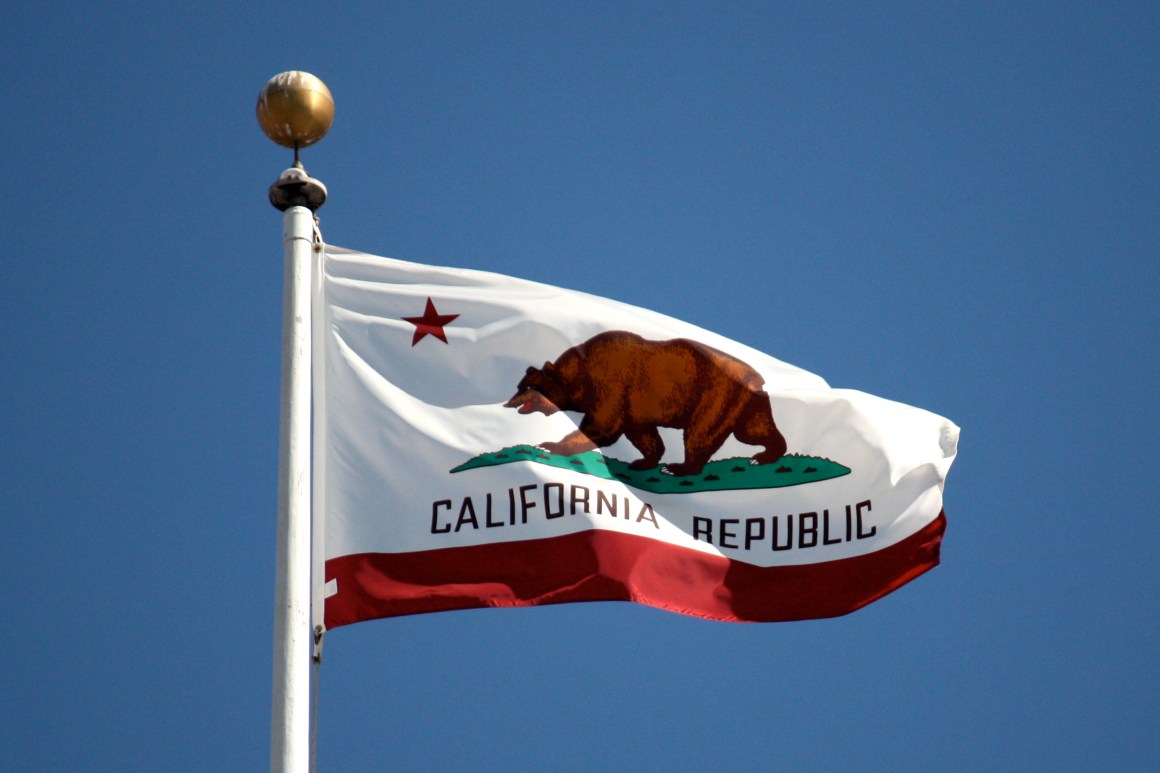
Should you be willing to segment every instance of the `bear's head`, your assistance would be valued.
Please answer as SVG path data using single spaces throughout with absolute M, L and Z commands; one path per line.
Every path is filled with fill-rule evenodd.
M 543 369 L 528 367 L 525 375 L 518 384 L 515 395 L 505 403 L 504 407 L 517 408 L 520 414 L 539 412 L 549 416 L 562 409 L 567 410 L 567 390 L 560 379 L 558 372 L 551 362 L 545 362 Z

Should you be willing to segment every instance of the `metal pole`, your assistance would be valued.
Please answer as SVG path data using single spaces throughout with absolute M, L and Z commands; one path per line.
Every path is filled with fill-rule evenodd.
M 277 773 L 308 773 L 310 754 L 310 689 L 312 638 L 310 617 L 311 523 L 311 390 L 311 352 L 310 341 L 311 319 L 310 277 L 315 214 L 304 206 L 292 206 L 285 210 L 283 228 L 285 272 L 283 327 L 278 528 L 276 562 L 276 592 L 271 754 L 271 770 Z
M 323 184 L 309 176 L 299 161 L 299 150 L 317 142 L 328 132 L 334 117 L 334 101 L 326 85 L 308 72 L 288 71 L 272 77 L 260 93 L 255 112 L 262 130 L 274 143 L 294 149 L 295 166 L 285 170 L 269 189 L 270 204 L 283 212 L 284 289 L 275 611 L 271 753 L 271 770 L 275 773 L 308 773 L 311 761 L 311 669 L 314 642 L 311 627 L 311 364 L 312 254 L 315 230 L 314 212 L 325 203 L 327 192 Z

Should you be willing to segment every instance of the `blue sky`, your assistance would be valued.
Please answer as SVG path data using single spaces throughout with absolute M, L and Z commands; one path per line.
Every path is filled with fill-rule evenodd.
M 260 770 L 268 764 L 281 303 L 280 219 L 265 191 L 291 158 L 258 131 L 253 105 L 264 82 L 283 69 L 309 69 L 329 84 L 338 105 L 333 131 L 303 161 L 331 190 L 320 217 L 327 242 L 404 259 L 498 271 L 603 295 L 684 318 L 818 373 L 833 385 L 860 389 L 941 413 L 963 427 L 958 459 L 948 481 L 943 565 L 880 602 L 842 619 L 773 625 L 715 624 L 624 603 L 460 612 L 350 625 L 329 636 L 321 683 L 319 770 L 1147 770 L 1159 756 L 1156 648 L 1160 641 L 1156 460 L 1160 169 L 1160 10 L 1151 3 L 447 3 L 43 4 L 8 9 L 3 61 L 4 282 L 0 282 L 0 442 L 4 535 L 0 744 L 8 770 Z

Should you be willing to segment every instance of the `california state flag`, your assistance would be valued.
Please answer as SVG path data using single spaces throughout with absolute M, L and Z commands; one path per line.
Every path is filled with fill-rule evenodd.
M 926 411 L 849 390 L 832 389 L 819 377 L 730 340 L 669 317 L 606 299 L 491 273 L 419 265 L 328 247 L 322 259 L 315 297 L 315 595 L 327 628 L 383 617 L 478 607 L 508 607 L 584 601 L 628 600 L 718 621 L 777 621 L 843 615 L 875 600 L 937 565 L 944 527 L 942 485 L 956 452 L 957 426 Z

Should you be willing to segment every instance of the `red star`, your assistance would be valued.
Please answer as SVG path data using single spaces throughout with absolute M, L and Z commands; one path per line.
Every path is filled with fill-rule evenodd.
M 426 301 L 426 307 L 422 317 L 407 317 L 401 318 L 417 326 L 412 341 L 413 347 L 426 336 L 431 334 L 445 343 L 448 343 L 443 327 L 458 318 L 459 314 L 439 315 L 430 297 Z

